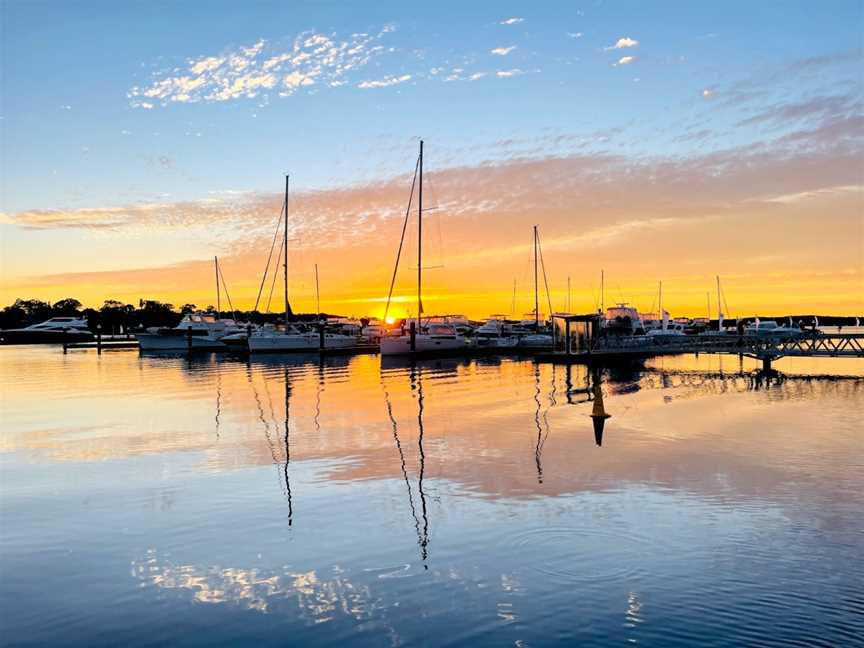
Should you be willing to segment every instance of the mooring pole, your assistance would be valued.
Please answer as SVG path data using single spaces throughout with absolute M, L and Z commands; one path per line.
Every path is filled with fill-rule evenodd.
M 410 349 L 413 353 L 416 349 L 416 325 L 415 321 L 411 321 L 409 326 L 410 344 Z
M 191 355 L 192 349 L 192 328 L 191 326 L 187 326 L 187 350 Z
M 63 353 L 66 354 L 67 352 L 67 342 L 68 344 L 67 335 L 67 330 L 65 327 L 62 331 L 62 335 Z
M 97 324 L 97 354 L 101 355 L 102 345 L 102 337 L 101 328 L 102 330 L 101 324 Z

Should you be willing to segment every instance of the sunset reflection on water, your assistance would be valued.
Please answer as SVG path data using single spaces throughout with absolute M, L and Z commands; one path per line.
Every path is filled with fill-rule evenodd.
M 430 627 L 456 645 L 523 641 L 529 646 L 564 638 L 613 644 L 628 639 L 686 645 L 712 634 L 734 644 L 786 636 L 846 637 L 863 629 L 860 615 L 847 607 L 860 581 L 860 566 L 837 572 L 830 566 L 852 560 L 860 545 L 862 458 L 859 413 L 864 402 L 864 374 L 859 360 L 782 360 L 776 377 L 757 374 L 755 363 L 733 357 L 681 357 L 598 371 L 515 359 L 437 360 L 407 364 L 368 357 L 275 356 L 243 360 L 226 357 L 139 356 L 137 352 L 69 352 L 48 348 L 0 348 L 3 614 L 4 624 L 37 642 L 66 635 L 78 643 L 92 642 L 94 627 L 113 628 L 135 644 L 135 631 L 162 614 L 213 639 L 276 642 L 272 630 L 292 630 L 303 644 L 332 645 L 350 638 L 360 643 L 424 643 Z M 609 417 L 600 446 L 591 421 L 593 385 L 600 384 Z M 735 613 L 751 620 L 747 630 L 723 621 Z M 58 591 L 71 587 L 84 594 L 73 602 Z M 766 613 L 784 616 L 779 627 L 764 621 Z M 224 608 L 217 620 L 206 610 Z M 36 603 L 46 616 L 37 624 Z

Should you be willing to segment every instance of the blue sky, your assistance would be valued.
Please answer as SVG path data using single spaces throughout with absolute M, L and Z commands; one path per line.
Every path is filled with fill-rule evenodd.
M 407 5 L 403 3 L 173 3 L 12 3 L 4 4 L 3 117 L 4 210 L 122 204 L 166 198 L 195 199 L 214 191 L 278 188 L 280 174 L 290 169 L 300 186 L 313 187 L 355 183 L 404 171 L 404 155 L 393 153 L 413 148 L 412 137 L 424 135 L 441 165 L 469 164 L 507 154 L 495 148 L 500 141 L 628 128 L 630 136 L 622 151 L 632 154 L 683 152 L 693 143 L 673 142 L 659 130 L 698 118 L 711 108 L 701 94 L 808 57 L 837 55 L 861 47 L 861 2 L 833 3 L 829 12 L 810 3 L 498 3 Z M 228 55 L 264 42 L 258 61 L 289 51 L 301 35 L 322 35 L 339 44 L 359 32 L 373 37 L 365 48 L 383 47 L 366 63 L 338 78 L 345 85 L 330 87 L 320 81 L 280 98 L 279 87 L 227 100 L 151 101 L 149 110 L 127 97 L 131 89 L 188 73 L 189 62 Z M 361 89 L 358 85 L 408 77 L 394 86 Z M 854 80 L 854 67 L 837 65 L 829 73 Z M 624 37 L 639 44 L 608 50 Z M 484 73 L 478 80 L 451 80 L 455 68 L 460 79 Z M 628 55 L 635 59 L 629 65 L 612 65 Z M 796 86 L 791 92 L 806 93 L 809 87 Z M 490 53 L 513 47 L 505 56 Z

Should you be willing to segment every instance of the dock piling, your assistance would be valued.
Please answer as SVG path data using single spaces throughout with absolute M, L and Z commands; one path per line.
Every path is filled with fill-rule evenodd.
M 410 349 L 413 353 L 416 349 L 416 323 L 412 320 L 409 327 L 410 341 Z

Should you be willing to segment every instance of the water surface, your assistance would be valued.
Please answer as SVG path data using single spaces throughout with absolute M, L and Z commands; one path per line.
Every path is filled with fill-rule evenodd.
M 860 412 L 864 410 L 864 369 L 860 360 L 780 360 L 774 378 L 756 375 L 756 364 L 733 357 L 670 358 L 590 376 L 587 370 L 512 360 L 383 362 L 378 357 L 332 358 L 273 356 L 247 362 L 219 356 L 141 356 L 135 351 L 61 353 L 56 347 L 0 348 L 0 640 L 5 645 L 334 645 L 589 645 L 712 646 L 854 645 L 864 634 L 864 455 Z M 600 380 L 609 418 L 600 439 L 592 427 L 591 381 Z

